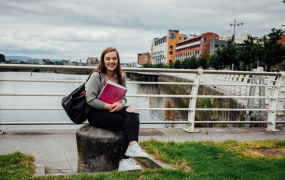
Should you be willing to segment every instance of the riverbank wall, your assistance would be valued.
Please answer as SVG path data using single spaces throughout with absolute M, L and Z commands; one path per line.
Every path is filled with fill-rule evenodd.
M 196 111 L 196 121 L 244 121 L 245 117 L 245 112 L 235 111 Z M 196 106 L 198 108 L 237 108 L 241 109 L 246 108 L 246 101 L 244 100 L 228 98 L 215 98 L 211 99 L 207 98 L 198 98 Z M 166 87 L 164 88 L 169 88 L 173 94 L 178 95 L 186 95 L 191 94 L 192 85 L 160 85 Z M 223 90 L 215 88 L 212 86 L 203 86 L 199 85 L 198 95 L 220 95 L 222 96 L 227 94 Z M 165 75 L 159 75 L 158 82 L 193 82 L 193 81 L 173 76 Z M 221 127 L 240 127 L 244 124 L 206 124 L 204 125 L 200 125 L 198 126 Z M 190 99 L 188 98 L 181 98 L 184 104 L 188 108 Z M 259 125 L 254 125 L 257 126 Z

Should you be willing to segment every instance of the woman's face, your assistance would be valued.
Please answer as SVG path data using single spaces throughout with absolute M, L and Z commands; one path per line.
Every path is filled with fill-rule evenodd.
M 104 62 L 105 66 L 108 71 L 113 71 L 117 68 L 118 64 L 118 60 L 116 52 L 112 51 L 113 52 L 106 53 L 104 58 Z

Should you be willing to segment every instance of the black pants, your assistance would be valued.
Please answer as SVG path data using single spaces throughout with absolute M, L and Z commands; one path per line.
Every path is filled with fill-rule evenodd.
M 126 151 L 130 142 L 133 141 L 138 141 L 139 127 L 140 124 L 139 119 L 139 115 L 138 113 L 128 112 L 125 110 L 129 107 L 127 106 L 128 107 L 124 107 L 118 112 L 109 112 L 109 110 L 104 110 L 92 108 L 89 112 L 88 120 L 90 125 L 93 126 L 114 131 L 119 131 L 123 130 L 124 132 L 123 133 L 121 145 L 121 158 L 124 159 L 128 159 L 128 157 L 124 155 Z

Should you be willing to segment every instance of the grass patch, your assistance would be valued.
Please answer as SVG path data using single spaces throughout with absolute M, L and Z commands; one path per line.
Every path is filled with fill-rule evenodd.
M 191 169 L 189 178 L 206 179 L 283 179 L 285 176 L 285 155 L 267 156 L 267 157 L 260 153 L 252 151 L 253 148 L 262 148 L 266 149 L 273 148 L 285 149 L 285 141 L 277 140 L 255 141 L 245 141 L 241 142 L 230 140 L 219 142 L 206 141 L 202 142 L 185 142 L 181 143 L 177 142 L 163 142 L 152 139 L 151 140 L 140 143 L 146 150 L 155 155 L 158 160 L 164 161 L 178 168 L 187 170 Z
M 34 157 L 31 155 L 24 154 L 18 151 L 13 153 L 5 155 L 0 155 L 0 179 L 14 179 L 27 178 L 31 178 L 35 172 L 35 168 L 33 163 L 34 161 Z
M 67 175 L 55 176 L 43 176 L 35 178 L 34 179 L 42 180 L 61 179 L 70 179 L 93 180 L 115 180 L 113 179 L 132 180 L 140 179 L 149 180 L 155 180 L 170 179 L 174 180 L 183 179 L 188 179 L 190 175 L 190 173 L 182 170 L 173 170 L 159 169 L 151 170 L 147 169 L 149 170 L 141 171 L 120 172 L 115 171 L 108 173 L 103 173 L 91 175 L 85 174 L 77 174 L 66 176 Z
M 167 162 L 178 169 L 158 169 L 141 171 L 121 172 L 114 171 L 109 173 L 101 173 L 92 175 L 84 174 L 80 174 L 53 176 L 48 176 L 32 177 L 35 171 L 35 167 L 33 163 L 34 159 L 32 155 L 28 155 L 18 152 L 6 155 L 0 155 L 0 179 L 37 179 L 41 180 L 46 179 L 98 179 L 102 180 L 125 179 L 171 179 L 175 180 L 186 179 L 284 179 L 285 175 L 285 155 L 272 155 L 266 156 L 254 150 L 277 150 L 280 152 L 285 152 L 285 141 L 279 140 L 251 141 L 245 141 L 241 142 L 230 140 L 222 142 L 204 141 L 194 142 L 166 142 L 158 141 L 154 139 L 140 143 L 145 149 L 156 156 L 156 159 Z

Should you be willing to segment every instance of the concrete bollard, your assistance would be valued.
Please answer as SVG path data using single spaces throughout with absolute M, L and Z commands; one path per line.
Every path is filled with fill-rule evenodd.
M 91 172 L 109 172 L 118 169 L 119 163 L 121 159 L 121 140 L 123 131 L 112 131 L 91 126 L 88 124 L 81 127 L 76 131 L 76 135 L 78 154 L 78 173 Z

